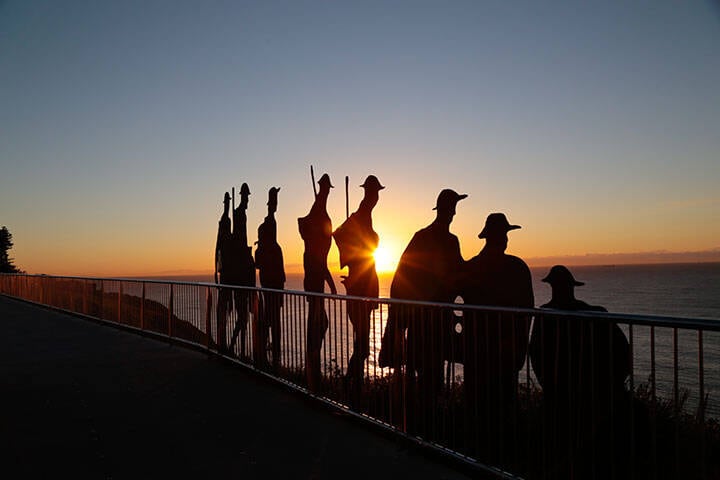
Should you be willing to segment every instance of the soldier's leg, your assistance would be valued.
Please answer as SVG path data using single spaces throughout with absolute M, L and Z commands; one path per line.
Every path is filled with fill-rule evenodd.
M 226 332 L 227 324 L 227 318 L 231 305 L 232 300 L 230 296 L 230 292 L 225 288 L 220 288 L 218 291 L 218 296 L 216 308 L 216 339 L 218 348 L 220 352 L 225 352 L 227 349 L 227 330 Z
M 315 391 L 319 389 L 321 376 L 321 369 L 320 354 L 325 333 L 328 327 L 328 320 L 324 310 L 323 298 L 310 298 L 310 304 L 308 321 L 307 338 L 306 367 L 310 389 Z
M 235 344 L 239 341 L 240 343 L 240 358 L 245 357 L 246 353 L 246 333 L 248 317 L 248 305 L 246 293 L 238 289 L 234 289 L 232 295 L 235 303 L 236 319 L 230 344 L 230 350 L 234 351 Z
M 359 369 L 359 358 L 358 339 L 359 337 L 358 324 L 360 320 L 357 303 L 353 301 L 347 301 L 347 315 L 349 322 L 352 326 L 353 330 L 353 339 L 352 343 L 353 347 L 353 351 L 348 361 L 348 365 L 346 375 L 347 378 L 355 378 L 358 376 L 357 372 Z
M 271 332 L 271 341 L 272 361 L 273 367 L 276 371 L 281 363 L 281 320 L 282 294 L 273 293 L 270 297 L 269 305 L 266 305 L 268 313 Z
M 266 368 L 267 364 L 267 308 L 265 295 L 260 294 L 258 298 L 258 304 L 257 311 L 253 319 L 252 337 L 253 357 L 256 366 L 262 368 Z
M 355 309 L 353 323 L 354 332 L 353 353 L 348 366 L 348 375 L 350 375 L 359 382 L 362 382 L 364 378 L 365 362 L 369 355 L 369 341 L 370 311 L 362 305 Z
M 236 291 L 236 303 L 238 311 L 238 324 L 240 328 L 240 347 L 241 357 L 247 357 L 247 330 L 249 313 L 248 308 L 249 304 L 247 294 L 245 291 Z

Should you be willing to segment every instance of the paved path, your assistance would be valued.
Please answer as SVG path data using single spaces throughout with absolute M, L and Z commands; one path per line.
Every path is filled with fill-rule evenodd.
M 3 478 L 150 478 L 335 479 L 346 478 L 387 479 L 466 479 L 468 472 L 463 473 L 399 439 L 394 439 L 341 414 L 333 413 L 311 400 L 252 373 L 199 352 L 0 296 L 0 464 L 4 471 Z

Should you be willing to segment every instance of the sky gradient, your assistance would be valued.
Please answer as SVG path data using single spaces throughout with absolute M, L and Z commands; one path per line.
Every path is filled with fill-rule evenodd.
M 253 242 L 266 211 L 268 188 L 279 186 L 278 237 L 290 270 L 301 264 L 302 246 L 296 219 L 308 213 L 313 199 L 308 165 L 333 179 L 329 208 L 335 228 L 345 217 L 344 176 L 350 178 L 350 210 L 355 211 L 363 193 L 359 186 L 368 174 L 376 174 L 385 187 L 374 215 L 381 246 L 398 256 L 414 232 L 432 221 L 436 196 L 443 187 L 470 195 L 459 204 L 452 228 L 467 259 L 484 244 L 477 237 L 488 213 L 499 211 L 524 228 L 510 233 L 509 252 L 534 262 L 592 263 L 591 254 L 630 261 L 651 252 L 692 253 L 697 258 L 720 259 L 720 12 L 716 2 L 663 0 L 620 2 L 391 1 L 387 2 L 12 1 L 0 2 L 0 222 L 13 232 L 15 264 L 31 273 L 82 275 L 146 275 L 211 271 L 215 238 L 224 192 L 249 183 L 248 237 Z M 335 246 L 330 252 L 330 268 L 339 268 Z

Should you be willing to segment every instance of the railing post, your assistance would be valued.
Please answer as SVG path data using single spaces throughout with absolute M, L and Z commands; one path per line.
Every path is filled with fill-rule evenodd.
M 104 317 L 104 281 L 100 279 L 100 311 L 99 318 L 103 319 Z
M 144 309 L 145 305 L 146 289 L 146 283 L 142 281 L 142 290 L 140 308 L 140 326 L 141 330 L 145 330 L 144 321 Z
M 206 312 L 205 317 L 206 339 L 206 349 L 210 350 L 212 337 L 211 332 L 211 320 L 212 302 L 212 298 L 211 291 L 209 287 L 205 287 L 206 295 Z
M 124 283 L 120 282 L 118 290 L 118 296 L 117 311 L 118 309 L 117 319 L 118 323 L 122 323 L 121 310 L 122 299 L 123 289 L 123 284 Z
M 705 390 L 704 367 L 704 355 L 703 334 L 703 330 L 698 330 L 698 367 L 699 377 L 698 381 L 699 385 L 699 405 L 698 410 L 699 416 L 698 420 L 703 423 L 705 419 L 704 417 L 706 405 L 705 404 Z
M 172 338 L 172 323 L 173 301 L 173 285 L 171 282 L 170 287 L 170 292 L 168 308 L 168 318 L 167 316 L 168 324 L 168 336 Z
M 76 312 L 76 310 L 74 302 L 75 297 L 74 294 L 75 287 L 75 283 L 74 281 L 70 281 L 67 287 L 67 297 L 68 295 L 70 300 L 69 303 L 69 310 L 73 312 Z

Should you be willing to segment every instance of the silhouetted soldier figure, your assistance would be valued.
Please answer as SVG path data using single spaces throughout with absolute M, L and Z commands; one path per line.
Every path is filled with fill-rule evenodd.
M 247 235 L 247 220 L 246 213 L 250 192 L 247 184 L 243 183 L 240 190 L 241 199 L 240 204 L 233 212 L 232 253 L 233 251 L 232 279 L 231 284 L 241 286 L 256 286 L 256 277 L 252 249 L 248 244 Z M 239 336 L 240 340 L 240 358 L 246 357 L 246 336 L 251 295 L 248 291 L 237 289 L 233 291 L 237 317 L 230 345 L 231 352 Z
M 279 290 L 283 289 L 286 279 L 284 268 L 283 253 L 281 248 L 277 241 L 277 224 L 274 216 L 277 209 L 277 198 L 280 187 L 271 187 L 268 194 L 268 213 L 263 222 L 258 228 L 258 246 L 255 253 L 255 265 L 259 272 L 260 285 L 264 288 L 269 288 Z M 283 294 L 273 292 L 264 292 L 261 298 L 262 302 L 260 310 L 262 321 L 260 343 L 262 350 L 262 360 L 265 364 L 267 360 L 265 349 L 268 339 L 268 329 L 270 329 L 272 337 L 271 343 L 272 363 L 274 370 L 278 370 L 281 360 L 281 309 L 283 305 Z
M 334 282 L 327 265 L 327 258 L 332 240 L 332 223 L 327 212 L 327 199 L 332 186 L 330 178 L 326 173 L 318 180 L 319 191 L 307 216 L 298 219 L 299 232 L 304 242 L 303 264 L 304 268 L 304 291 L 323 293 L 326 281 L 333 295 L 337 292 Z M 315 391 L 319 388 L 321 375 L 320 353 L 325 333 L 328 327 L 328 318 L 325 311 L 323 298 L 308 296 L 307 300 L 309 304 L 308 321 L 306 345 L 306 371 L 308 379 L 309 388 Z
M 358 208 L 333 234 L 339 251 L 341 268 L 348 267 L 348 275 L 343 281 L 348 295 L 364 297 L 379 297 L 379 284 L 373 255 L 379 243 L 379 237 L 372 227 L 372 211 L 379 199 L 379 191 L 385 188 L 374 175 L 369 175 L 361 186 L 365 190 L 365 194 Z M 377 307 L 377 303 L 361 302 L 349 302 L 347 309 L 348 316 L 353 327 L 353 353 L 348 363 L 347 378 L 355 380 L 355 387 L 359 389 L 364 377 L 364 364 L 369 355 L 370 318 L 373 309 Z
M 482 444 L 480 448 L 493 462 L 502 461 L 500 454 L 503 448 L 509 447 L 515 433 L 517 400 L 518 373 L 524 363 L 526 357 L 530 325 L 530 318 L 524 315 L 475 312 L 468 312 L 463 325 L 464 347 L 464 384 L 466 403 L 472 428 L 470 443 L 475 445 Z M 506 254 L 509 231 L 522 228 L 518 225 L 511 225 L 503 213 L 491 213 L 478 237 L 487 241 L 482 250 L 464 265 L 461 295 L 465 304 L 527 308 L 534 308 L 534 298 L 530 271 L 525 262 L 518 257 Z
M 230 199 L 229 193 L 225 192 L 223 203 L 223 213 L 219 221 L 215 251 L 215 270 L 214 277 L 215 283 L 225 284 L 229 283 L 229 273 L 228 258 L 232 247 L 231 236 L 231 223 L 229 215 Z M 232 309 L 232 295 L 230 290 L 226 288 L 219 288 L 217 305 L 216 310 L 217 334 L 217 341 L 219 350 L 223 352 L 227 350 L 226 335 L 226 326 L 227 316 Z
M 559 476 L 572 475 L 568 470 L 589 475 L 587 469 L 594 468 L 596 474 L 609 474 L 609 447 L 614 446 L 624 450 L 625 446 L 620 439 L 624 434 L 611 440 L 609 433 L 611 424 L 618 433 L 626 430 L 628 421 L 626 409 L 629 404 L 628 393 L 625 389 L 625 382 L 631 370 L 631 364 L 629 344 L 622 330 L 613 322 L 570 316 L 544 315 L 535 319 L 529 353 L 533 369 L 543 389 L 543 403 L 550 455 L 560 467 Z M 591 305 L 575 298 L 574 288 L 582 285 L 565 266 L 555 265 L 543 280 L 552 286 L 552 299 L 541 307 L 560 310 L 608 312 L 604 307 Z M 596 466 L 588 465 L 595 448 Z M 615 469 L 628 472 L 621 460 Z
M 411 413 L 411 428 L 422 433 L 432 432 L 438 395 L 443 386 L 447 341 L 454 326 L 454 318 L 451 311 L 443 312 L 444 316 L 428 313 L 426 309 L 397 305 L 390 307 L 388 322 L 383 338 L 379 361 L 380 365 L 398 368 L 401 364 L 404 329 L 407 328 L 407 370 L 409 375 L 417 374 L 417 410 Z M 428 226 L 415 233 L 402 255 L 391 284 L 390 296 L 394 298 L 449 303 L 453 303 L 458 294 L 457 276 L 463 261 L 458 238 L 448 230 L 455 214 L 457 202 L 468 196 L 445 188 L 437 197 L 435 220 Z

